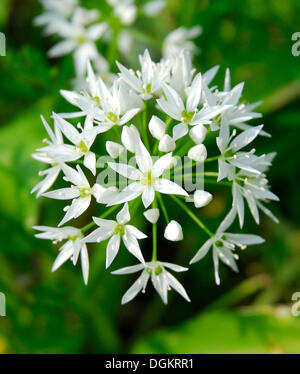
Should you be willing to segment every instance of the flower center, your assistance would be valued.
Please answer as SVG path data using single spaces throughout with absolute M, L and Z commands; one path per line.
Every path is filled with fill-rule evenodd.
M 81 140 L 79 144 L 75 147 L 76 151 L 79 152 L 86 153 L 88 150 L 88 148 L 84 141 Z
M 140 179 L 142 185 L 146 186 L 148 185 L 152 185 L 154 182 L 154 178 L 151 173 L 152 172 L 148 172 L 144 173 L 141 177 L 141 181 Z
M 183 110 L 181 114 L 182 118 L 185 123 L 189 123 L 193 118 L 194 116 L 194 112 L 188 112 L 187 110 Z
M 80 236 L 80 234 L 73 236 L 68 236 L 68 238 L 67 239 L 72 241 L 76 241 Z
M 219 248 L 223 247 L 223 244 L 221 240 L 219 240 L 215 242 L 215 246 Z
M 125 230 L 124 225 L 120 224 L 118 224 L 115 226 L 114 233 L 116 235 L 124 236 L 123 235 L 125 234 Z
M 116 123 L 118 119 L 117 115 L 115 113 L 111 112 L 109 112 L 107 116 L 107 117 L 111 122 Z
M 158 275 L 162 273 L 163 271 L 162 267 L 159 266 L 155 268 L 155 275 Z
M 150 83 L 146 84 L 144 84 L 142 88 L 142 93 L 145 94 L 150 94 L 151 92 L 151 88 L 152 88 Z
M 91 193 L 90 189 L 86 188 L 81 188 L 79 189 L 80 197 L 83 198 L 87 197 L 91 195 Z
M 100 107 L 100 100 L 98 96 L 95 96 L 90 98 L 95 102 L 96 102 L 97 106 Z
M 225 151 L 224 156 L 226 158 L 232 158 L 235 154 L 235 152 L 231 149 L 229 149 Z
M 76 40 L 79 45 L 85 43 L 86 41 L 86 37 L 83 35 L 81 35 L 77 37 Z

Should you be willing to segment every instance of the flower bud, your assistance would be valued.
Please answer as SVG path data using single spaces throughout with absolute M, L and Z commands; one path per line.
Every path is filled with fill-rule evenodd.
M 166 134 L 166 135 L 163 136 L 159 143 L 159 147 L 158 147 L 160 152 L 169 152 L 173 151 L 176 147 L 176 143 L 175 142 L 170 136 Z
M 160 140 L 161 140 L 165 133 L 166 125 L 161 119 L 154 115 L 153 115 L 149 123 L 149 130 L 152 136 L 157 139 Z
M 209 204 L 213 197 L 209 192 L 202 190 L 196 190 L 194 194 L 194 203 L 196 208 L 198 208 L 206 206 L 208 204 Z
M 150 223 L 154 224 L 158 221 L 160 213 L 158 208 L 152 208 L 154 209 L 149 209 L 147 210 L 143 213 L 145 217 Z
M 190 130 L 189 134 L 192 139 L 196 144 L 202 144 L 206 136 L 207 130 L 202 124 L 200 124 L 195 126 Z
M 165 229 L 164 236 L 167 240 L 174 241 L 179 241 L 183 239 L 183 234 L 181 225 L 176 221 L 175 220 L 171 220 Z
M 199 162 L 203 162 L 207 157 L 207 152 L 206 147 L 202 144 L 198 144 L 190 149 L 188 153 L 188 157 L 192 160 Z

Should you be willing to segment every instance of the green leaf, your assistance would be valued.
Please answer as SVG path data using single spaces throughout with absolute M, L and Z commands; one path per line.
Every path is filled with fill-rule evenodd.
M 194 354 L 203 353 L 207 354 L 220 353 L 252 354 L 283 353 L 298 353 L 300 349 L 300 342 L 299 338 L 300 330 L 300 320 L 291 316 L 289 309 L 285 307 L 275 309 L 267 308 L 260 309 L 256 308 L 233 311 L 220 310 L 203 313 L 194 318 L 175 327 L 156 332 L 149 336 L 137 341 L 132 349 L 132 353 L 189 354 Z

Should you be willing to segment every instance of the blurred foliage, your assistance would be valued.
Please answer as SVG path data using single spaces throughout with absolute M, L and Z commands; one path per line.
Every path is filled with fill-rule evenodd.
M 233 84 L 245 81 L 244 97 L 246 101 L 264 101 L 259 109 L 263 112 L 265 129 L 273 134 L 272 139 L 261 138 L 256 147 L 261 153 L 276 150 L 278 154 L 269 175 L 275 193 L 281 197 L 281 203 L 273 207 L 281 222 L 278 226 L 265 217 L 260 227 L 256 227 L 248 215 L 244 231 L 255 232 L 266 238 L 266 243 L 242 252 L 239 274 L 234 274 L 222 266 L 221 272 L 222 284 L 218 287 L 214 284 L 212 262 L 209 256 L 182 275 L 182 280 L 192 299 L 192 304 L 185 303 L 177 294 L 171 293 L 169 304 L 166 308 L 150 288 L 146 295 L 140 295 L 128 305 L 120 307 L 120 297 L 134 278 L 113 276 L 104 270 L 105 245 L 96 245 L 89 251 L 91 266 L 90 281 L 87 287 L 83 285 L 79 267 L 73 268 L 71 263 L 66 264 L 53 275 L 50 269 L 58 250 L 50 243 L 35 239 L 30 226 L 41 223 L 54 226 L 62 204 L 53 201 L 37 200 L 29 192 L 39 179 L 37 175 L 40 165 L 29 157 L 45 135 L 39 116 L 49 117 L 52 111 L 67 111 L 69 108 L 59 95 L 59 89 L 68 88 L 72 73 L 72 57 L 51 61 L 46 58 L 46 51 L 54 42 L 52 38 L 44 38 L 41 30 L 32 27 L 32 18 L 42 10 L 36 0 L 0 0 L 0 30 L 7 35 L 7 57 L 0 57 L 1 80 L 0 101 L 0 169 L 1 191 L 0 219 L 0 291 L 7 295 L 7 317 L 0 318 L 0 352 L 21 353 L 103 353 L 107 352 L 172 353 L 300 353 L 300 319 L 290 315 L 291 295 L 300 289 L 300 223 L 299 164 L 300 112 L 299 105 L 300 89 L 299 58 L 291 55 L 291 34 L 299 30 L 300 2 L 296 0 L 279 1 L 275 0 L 218 1 L 200 0 L 169 0 L 167 8 L 156 18 L 136 23 L 132 31 L 135 36 L 135 51 L 129 56 L 117 57 L 132 65 L 137 65 L 137 53 L 148 45 L 153 56 L 160 57 L 161 41 L 169 31 L 181 25 L 189 27 L 199 23 L 203 28 L 203 34 L 196 40 L 202 52 L 194 59 L 197 68 L 204 71 L 216 64 L 222 66 L 214 82 L 221 85 L 226 66 L 231 68 Z M 160 239 L 159 248 L 161 258 L 185 264 L 205 239 L 204 234 L 177 212 L 172 212 L 174 220 L 178 216 L 184 227 L 185 241 L 176 245 Z M 230 191 L 209 187 L 215 196 L 212 203 L 199 213 L 209 226 L 215 227 L 219 216 L 223 214 L 230 204 Z M 114 268 L 128 265 L 129 257 L 121 251 Z M 101 9 L 105 1 L 86 0 L 83 5 Z M 145 252 L 150 254 L 150 248 L 145 248 Z

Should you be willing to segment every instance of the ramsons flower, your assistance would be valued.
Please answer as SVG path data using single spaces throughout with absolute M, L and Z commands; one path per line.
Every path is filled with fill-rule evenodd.
M 241 249 L 245 249 L 247 245 L 253 245 L 263 243 L 264 239 L 259 236 L 250 234 L 238 234 L 230 233 L 226 231 L 231 225 L 236 215 L 235 209 L 233 207 L 231 210 L 221 223 L 213 236 L 207 240 L 192 259 L 191 258 L 190 264 L 200 261 L 209 251 L 212 247 L 212 253 L 214 265 L 215 280 L 217 285 L 220 285 L 219 268 L 219 260 L 220 260 L 234 271 L 238 272 L 236 261 L 238 259 L 238 255 L 235 251 L 237 247 Z
M 242 133 L 235 137 L 235 130 L 230 137 L 229 125 L 225 119 L 221 125 L 220 133 L 216 140 L 219 149 L 222 155 L 218 158 L 219 171 L 218 182 L 227 177 L 230 181 L 233 179 L 236 167 L 255 174 L 260 174 L 260 171 L 255 166 L 255 162 L 258 158 L 253 154 L 254 150 L 250 152 L 240 152 L 240 150 L 252 142 L 257 136 L 262 129 L 263 125 L 256 126 L 243 131 Z
M 94 221 L 99 227 L 83 239 L 84 243 L 101 242 L 110 238 L 106 250 L 106 269 L 110 266 L 117 254 L 119 250 L 121 239 L 125 246 L 131 254 L 138 258 L 138 260 L 144 263 L 144 259 L 139 246 L 137 239 L 143 239 L 148 237 L 135 227 L 126 223 L 130 222 L 130 215 L 127 202 L 116 217 L 116 221 L 93 217 Z
M 157 100 L 159 107 L 172 118 L 181 122 L 173 127 L 173 138 L 176 140 L 184 136 L 188 133 L 189 129 L 188 125 L 194 126 L 201 124 L 207 124 L 211 123 L 211 119 L 218 115 L 228 107 L 218 106 L 207 108 L 198 109 L 202 92 L 202 78 L 201 73 L 198 73 L 194 79 L 188 91 L 186 105 L 179 94 L 170 86 L 164 83 L 162 84 L 163 90 L 165 96 L 163 96 Z
M 167 82 L 169 78 L 170 66 L 169 62 L 162 61 L 158 63 L 153 62 L 147 49 L 146 49 L 143 55 L 139 56 L 141 68 L 141 71 L 134 71 L 128 69 L 118 62 L 117 63 L 120 72 L 119 74 L 121 79 L 130 87 L 136 92 L 138 93 L 143 100 L 149 100 L 154 96 L 158 96 L 161 91 L 163 82 Z
M 78 126 L 82 131 L 80 132 L 71 124 L 53 112 L 53 116 L 55 124 L 71 143 L 73 143 L 72 145 L 68 144 L 51 144 L 44 149 L 50 156 L 58 162 L 68 162 L 77 160 L 84 156 L 83 164 L 87 168 L 95 175 L 96 171 L 96 157 L 94 153 L 89 150 L 93 144 L 96 137 L 99 132 L 99 128 L 93 127 L 92 121 L 86 119 L 83 130 L 80 124 Z
M 44 226 L 34 226 L 33 229 L 43 232 L 35 235 L 37 238 L 44 239 L 48 239 L 54 242 L 54 244 L 66 240 L 66 241 L 59 249 L 59 254 L 56 259 L 52 267 L 53 272 L 59 268 L 65 262 L 70 259 L 75 267 L 78 260 L 79 254 L 80 254 L 83 278 L 86 285 L 88 283 L 89 267 L 89 261 L 87 248 L 85 243 L 81 240 L 83 236 L 80 230 L 76 228 L 69 226 L 62 227 L 60 228 Z
M 122 298 L 122 305 L 132 300 L 140 292 L 145 292 L 146 287 L 148 282 L 150 278 L 155 289 L 161 297 L 163 302 L 167 305 L 168 299 L 168 291 L 172 288 L 188 301 L 190 300 L 184 288 L 178 281 L 166 268 L 176 272 L 181 272 L 189 270 L 181 266 L 165 262 L 157 261 L 152 261 L 146 263 L 127 267 L 111 272 L 117 275 L 129 274 L 137 272 L 143 270 L 140 276 L 129 289 L 125 293 Z
M 37 160 L 51 165 L 51 167 L 39 172 L 39 175 L 42 176 L 46 175 L 46 177 L 31 190 L 31 194 L 37 191 L 37 197 L 41 196 L 45 192 L 53 185 L 57 178 L 61 170 L 61 167 L 57 160 L 47 152 L 48 146 L 36 150 L 38 151 L 31 156 Z M 51 140 L 45 139 L 44 142 L 51 146 L 58 146 L 63 144 L 63 138 L 61 132 L 56 124 L 54 124 L 54 133 L 42 115 L 41 117 L 42 121 L 45 128 Z
M 58 226 L 61 226 L 65 223 L 72 219 L 80 216 L 90 205 L 92 196 L 97 194 L 101 188 L 97 183 L 91 188 L 87 179 L 79 165 L 77 165 L 77 171 L 70 167 L 66 165 L 61 164 L 61 167 L 65 175 L 65 180 L 72 183 L 71 187 L 63 188 L 56 190 L 44 193 L 43 196 L 54 199 L 63 200 L 72 200 L 71 206 L 65 207 L 66 213 L 64 217 L 61 221 Z
M 177 194 L 185 196 L 188 196 L 187 192 L 177 184 L 168 179 L 162 178 L 161 177 L 164 172 L 169 166 L 172 161 L 172 152 L 160 157 L 154 164 L 148 151 L 143 143 L 139 141 L 136 147 L 136 161 L 139 169 L 129 165 L 118 163 L 120 164 L 109 162 L 108 164 L 114 171 L 127 178 L 134 181 L 122 190 L 115 200 L 108 205 L 113 205 L 118 204 L 135 199 L 142 194 L 142 200 L 145 208 L 149 207 L 153 201 L 155 196 L 155 191 L 165 194 Z

